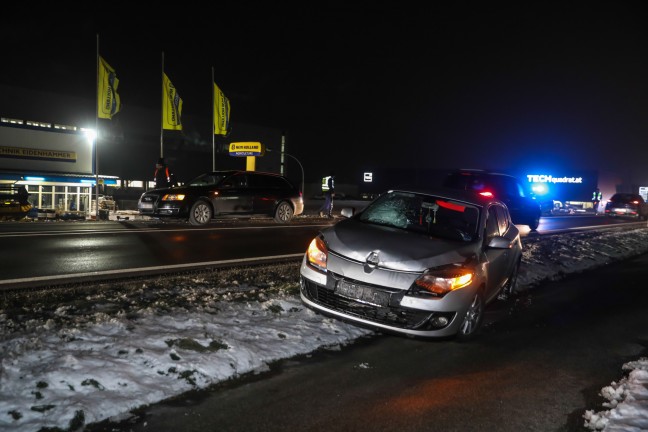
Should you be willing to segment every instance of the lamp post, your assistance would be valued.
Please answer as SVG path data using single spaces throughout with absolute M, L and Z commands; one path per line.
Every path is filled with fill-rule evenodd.
M 294 156 L 284 151 L 281 152 L 282 156 L 284 155 L 289 157 L 293 159 L 297 162 L 300 167 L 301 171 L 301 188 L 300 190 L 303 197 L 304 191 L 304 185 L 305 179 L 304 170 L 302 165 L 300 161 Z M 270 148 L 266 148 L 266 151 L 270 152 L 274 151 Z
M 94 152 L 95 161 L 94 162 L 95 186 L 96 209 L 95 210 L 95 220 L 99 220 L 99 215 L 98 211 L 99 207 L 99 183 L 98 160 L 98 136 L 97 129 L 82 129 L 86 137 Z M 92 195 L 90 198 L 90 207 L 89 211 L 91 216 L 92 199 Z
M 305 180 L 304 174 L 304 170 L 302 165 L 298 159 L 294 156 L 286 152 L 283 153 L 283 154 L 290 157 L 296 161 L 299 165 L 301 170 L 301 186 L 302 198 L 304 194 L 304 178 Z

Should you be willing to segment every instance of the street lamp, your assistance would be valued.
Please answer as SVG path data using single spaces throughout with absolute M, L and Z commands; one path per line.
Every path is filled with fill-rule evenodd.
M 304 183 L 305 179 L 303 166 L 302 165 L 300 161 L 294 156 L 286 152 L 282 152 L 282 156 L 283 155 L 290 157 L 296 161 L 300 167 L 301 171 L 301 188 L 300 190 L 303 197 L 304 191 Z M 266 147 L 266 151 L 270 152 L 274 151 L 271 149 Z
M 301 187 L 302 197 L 304 193 L 304 170 L 302 165 L 298 159 L 294 156 L 288 153 L 284 152 L 283 154 L 292 158 L 299 164 L 301 171 Z
M 98 136 L 97 129 L 86 129 L 82 129 L 82 130 L 91 146 L 93 146 L 94 153 L 95 159 L 94 169 L 95 179 L 95 195 L 96 201 L 95 216 L 95 220 L 98 221 L 99 219 L 99 182 L 98 159 Z M 92 201 L 92 197 L 90 197 L 90 204 Z M 90 205 L 90 215 L 91 211 L 92 205 Z

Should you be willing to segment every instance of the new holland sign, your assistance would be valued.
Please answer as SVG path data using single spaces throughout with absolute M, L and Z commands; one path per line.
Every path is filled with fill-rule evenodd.
M 265 152 L 265 149 L 263 144 L 259 142 L 238 142 L 234 143 L 230 143 L 229 148 L 229 152 L 230 156 L 263 156 Z

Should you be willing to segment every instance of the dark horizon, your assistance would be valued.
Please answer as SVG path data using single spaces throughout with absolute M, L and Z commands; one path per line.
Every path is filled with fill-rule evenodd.
M 172 20 L 159 21 L 133 12 L 112 14 L 93 6 L 78 6 L 65 10 L 58 4 L 26 9 L 11 5 L 0 31 L 6 43 L 0 84 L 88 99 L 83 109 L 94 119 L 97 33 L 100 53 L 117 72 L 123 109 L 111 122 L 134 123 L 129 114 L 141 108 L 159 110 L 161 95 L 161 55 L 164 51 L 165 71 L 184 100 L 183 118 L 211 119 L 211 68 L 215 67 L 215 82 L 231 101 L 231 123 L 255 125 L 287 133 L 287 151 L 300 159 L 308 176 L 316 178 L 331 170 L 344 173 L 383 168 L 409 168 L 496 167 L 502 170 L 609 170 L 623 173 L 636 183 L 648 183 L 644 160 L 648 160 L 648 124 L 643 120 L 648 113 L 648 60 L 644 57 L 648 43 L 645 7 L 641 1 L 601 2 L 566 1 L 517 4 L 464 2 L 456 5 L 397 8 L 385 1 L 368 5 L 338 2 L 319 7 L 268 5 L 245 2 L 222 10 L 222 19 L 215 20 L 202 5 L 189 5 L 173 11 Z M 19 101 L 4 102 L 0 114 L 12 118 Z M 127 3 L 111 3 L 111 12 L 124 11 Z M 210 131 L 200 129 L 201 139 L 211 142 Z M 70 10 L 81 13 L 83 20 L 72 19 Z M 57 111 L 45 121 L 56 122 Z

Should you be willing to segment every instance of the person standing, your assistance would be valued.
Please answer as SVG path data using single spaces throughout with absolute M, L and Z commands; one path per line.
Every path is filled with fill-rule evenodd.
M 319 213 L 321 217 L 333 218 L 333 199 L 335 191 L 335 177 L 333 173 L 330 175 L 322 178 L 322 191 L 324 194 L 325 201 L 320 209 Z
M 154 174 L 155 189 L 164 188 L 168 188 L 171 184 L 171 174 L 169 169 L 165 162 L 164 158 L 159 158 L 157 162 L 156 167 Z
M 602 194 L 598 188 L 595 188 L 597 189 L 593 192 L 592 199 L 593 209 L 595 214 L 599 213 L 598 212 L 599 205 L 602 199 Z

